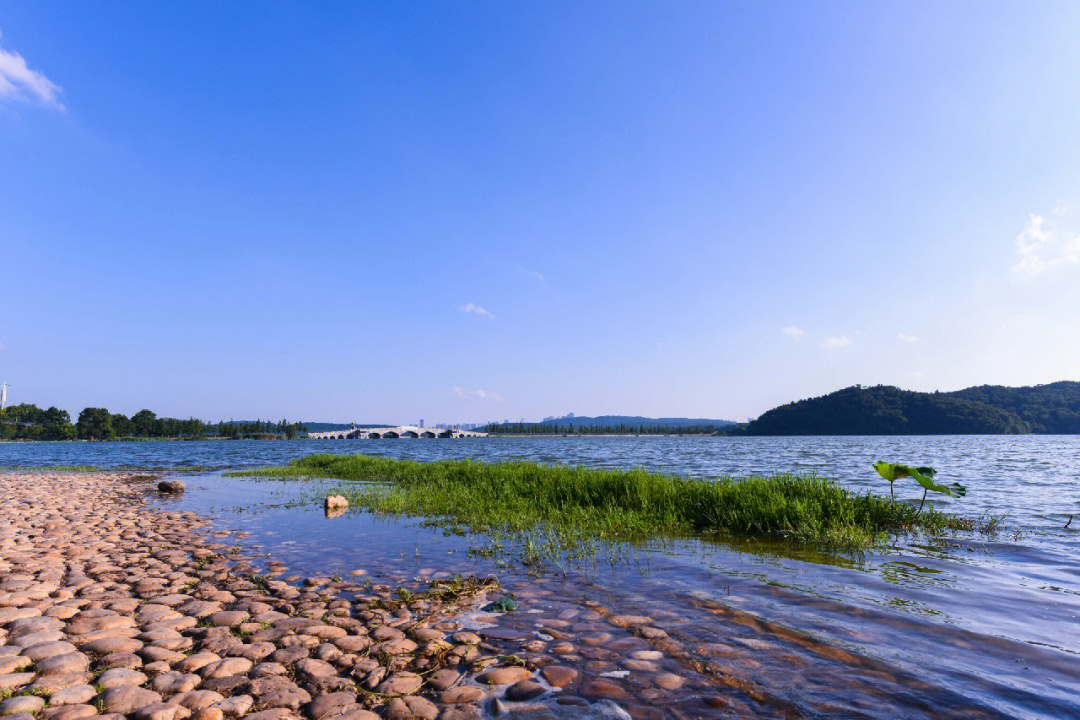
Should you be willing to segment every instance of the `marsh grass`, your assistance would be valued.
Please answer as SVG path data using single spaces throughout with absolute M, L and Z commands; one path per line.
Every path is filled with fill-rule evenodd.
M 550 549 L 600 542 L 639 540 L 661 535 L 691 536 L 726 535 L 773 538 L 860 549 L 885 540 L 891 532 L 920 531 L 935 534 L 950 530 L 975 530 L 975 522 L 930 510 L 920 514 L 910 505 L 875 496 L 855 494 L 821 478 L 789 476 L 701 479 L 643 471 L 541 465 L 529 462 L 482 463 L 470 460 L 444 460 L 425 463 L 372 456 L 319 454 L 297 459 L 284 466 L 228 473 L 266 477 L 318 477 L 357 481 L 340 489 L 352 504 L 378 512 L 435 518 L 448 527 L 472 531 L 509 533 Z

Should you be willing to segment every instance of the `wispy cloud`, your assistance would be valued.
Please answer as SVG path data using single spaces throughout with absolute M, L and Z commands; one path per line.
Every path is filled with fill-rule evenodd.
M 541 273 L 536 271 L 530 270 L 524 267 L 519 265 L 516 269 L 521 273 L 533 278 L 539 282 L 543 282 L 546 280 L 545 276 Z
M 821 343 L 821 347 L 825 349 L 832 350 L 839 349 L 850 345 L 852 341 L 850 337 L 846 336 L 830 336 Z
M 1057 220 L 1066 214 L 1065 208 L 1055 208 L 1051 218 L 1029 213 L 1027 224 L 1015 240 L 1016 250 L 1019 260 L 1012 268 L 1013 272 L 1029 276 L 1035 276 L 1064 265 L 1075 265 L 1080 263 L 1080 234 L 1071 233 L 1061 228 Z
M 469 303 L 460 307 L 462 312 L 475 314 L 492 319 L 494 319 L 495 315 L 483 307 L 472 303 Z
M 29 68 L 24 58 L 17 53 L 0 48 L 0 99 L 14 100 L 26 102 L 36 101 L 60 111 L 66 110 L 57 97 L 63 90 L 43 74 Z
M 781 329 L 781 332 L 796 341 L 801 340 L 804 334 L 803 330 L 795 326 L 789 326 Z
M 903 333 L 899 333 L 897 337 L 900 340 L 904 342 L 913 344 L 916 343 L 921 342 L 921 338 L 913 335 Z
M 502 397 L 498 393 L 487 391 L 481 389 L 471 390 L 466 390 L 459 387 L 454 387 L 454 393 L 457 397 L 467 399 L 477 399 L 497 401 L 501 401 Z

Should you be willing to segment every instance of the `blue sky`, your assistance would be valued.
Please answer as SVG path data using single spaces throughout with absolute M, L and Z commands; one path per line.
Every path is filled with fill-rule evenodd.
M 783 402 L 858 383 L 947 390 L 981 383 L 1028 384 L 1080 377 L 1080 5 L 1072 3 L 555 3 L 407 4 L 17 3 L 0 0 L 0 248 L 3 260 L 0 379 L 11 383 L 10 400 L 217 418 L 261 416 L 360 421 L 473 421 L 577 412 L 746 418 Z

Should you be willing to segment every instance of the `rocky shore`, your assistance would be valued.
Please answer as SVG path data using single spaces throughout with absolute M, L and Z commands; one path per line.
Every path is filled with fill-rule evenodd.
M 433 578 L 423 591 L 411 592 L 364 582 L 362 569 L 352 578 L 282 578 L 285 569 L 271 558 L 259 569 L 241 546 L 220 543 L 197 514 L 148 508 L 145 500 L 159 492 L 154 477 L 82 472 L 77 474 L 0 474 L 0 714 L 15 720 L 76 720 L 98 716 L 114 720 L 220 720 L 243 717 L 249 720 L 468 720 L 484 717 L 696 717 L 669 707 L 670 714 L 649 705 L 684 695 L 688 679 L 657 665 L 664 654 L 641 638 L 649 636 L 648 618 L 608 617 L 594 609 L 523 610 L 504 628 L 477 608 L 501 595 L 493 580 Z M 732 710 L 730 698 L 699 696 L 695 707 Z M 523 604 L 546 594 L 541 585 L 520 588 Z M 691 681 L 705 689 L 705 679 L 697 675 Z

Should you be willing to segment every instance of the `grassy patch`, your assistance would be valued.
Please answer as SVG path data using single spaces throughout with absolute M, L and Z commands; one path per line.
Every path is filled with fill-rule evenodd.
M 931 533 L 974 529 L 974 522 L 929 509 L 918 515 L 912 506 L 869 494 L 857 495 L 821 478 L 785 476 L 740 479 L 695 479 L 636 470 L 620 470 L 542 465 L 526 462 L 484 463 L 468 460 L 448 460 L 426 463 L 368 456 L 320 454 L 298 459 L 284 466 L 232 472 L 228 474 L 270 477 L 322 477 L 361 481 L 341 489 L 352 504 L 380 512 L 432 517 L 476 531 L 510 532 L 538 545 L 565 546 L 585 540 L 613 541 L 641 539 L 660 534 L 677 535 L 725 534 L 820 542 L 847 547 L 865 547 L 895 532 L 919 530 Z

